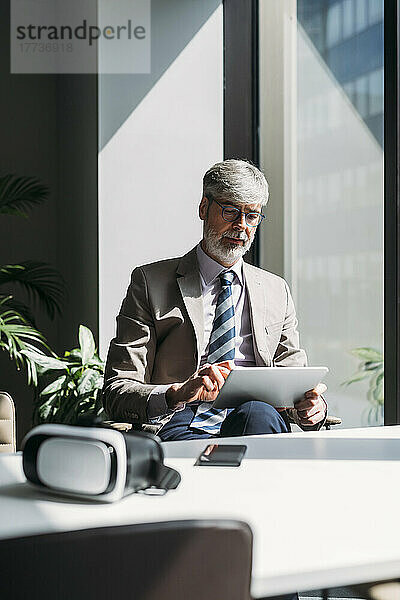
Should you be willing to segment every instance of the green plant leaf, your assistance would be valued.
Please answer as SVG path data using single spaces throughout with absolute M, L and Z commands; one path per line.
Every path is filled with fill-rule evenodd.
M 64 423 L 73 424 L 76 422 L 76 410 L 79 405 L 79 399 L 72 393 L 68 398 L 66 398 L 57 416 L 57 420 Z
M 32 326 L 36 328 L 35 319 L 30 307 L 24 303 L 18 300 L 12 296 L 8 296 L 5 300 L 5 302 L 1 305 L 5 308 L 10 309 L 18 313 L 24 318 L 26 322 L 30 323 Z
M 39 415 L 42 421 L 42 422 L 46 422 L 48 419 L 53 410 L 52 404 L 51 401 L 47 401 L 47 402 L 41 405 L 38 410 Z
M 37 386 L 38 376 L 36 364 L 25 352 L 42 352 L 42 348 L 47 348 L 44 336 L 24 319 L 20 314 L 13 310 L 6 307 L 6 303 L 9 297 L 2 297 L 0 300 L 0 350 L 6 351 L 11 359 L 16 363 L 17 371 L 23 366 L 26 366 L 28 383 Z
M 101 375 L 95 370 L 91 369 L 87 369 L 81 378 L 79 382 L 77 387 L 77 391 L 79 395 L 83 395 L 96 389 L 96 385 L 99 379 L 102 379 Z
M 82 358 L 82 364 L 86 365 L 88 361 L 94 357 L 95 351 L 95 343 L 93 335 L 90 329 L 83 325 L 79 325 L 79 339 L 80 347 Z
M 74 349 L 70 351 L 67 351 L 64 353 L 64 357 L 76 364 L 82 365 L 82 354 L 80 350 L 81 349 Z
M 88 366 L 97 368 L 101 373 L 104 373 L 105 365 L 104 361 L 99 357 L 95 354 L 92 359 L 91 359 L 87 362 Z
M 28 350 L 23 350 L 22 353 L 32 361 L 36 364 L 41 366 L 45 371 L 52 370 L 68 370 L 68 365 L 60 359 L 45 355 L 46 354 Z
M 351 354 L 357 358 L 361 359 L 364 362 L 383 362 L 383 354 L 376 350 L 372 348 L 365 347 L 361 347 L 357 348 L 351 350 Z
M 369 425 L 373 425 L 376 419 L 376 411 L 374 406 L 371 406 L 368 412 L 368 423 Z
M 49 192 L 49 188 L 40 182 L 40 180 L 34 177 L 24 176 L 16 176 L 12 174 L 8 174 L 0 177 L 0 214 L 17 215 L 27 217 L 27 210 L 42 203 L 48 198 Z
M 367 371 L 371 372 L 381 368 L 383 361 L 377 362 L 368 361 L 362 363 L 364 369 Z
M 101 396 L 101 390 L 103 383 L 104 364 L 95 352 L 95 341 L 90 330 L 82 325 L 79 330 L 80 349 L 65 351 L 63 358 L 48 355 L 44 352 L 33 353 L 32 357 L 44 366 L 36 365 L 43 370 L 40 379 L 40 384 L 43 389 L 41 393 L 36 392 L 36 398 L 34 414 L 40 422 L 75 424 L 79 416 L 86 413 L 96 415 L 100 413 L 104 413 Z M 55 373 L 62 370 L 65 372 Z
M 384 376 L 384 370 L 382 366 L 378 369 L 372 374 L 370 384 L 372 388 L 374 388 L 382 382 L 383 384 Z
M 44 388 L 40 393 L 40 396 L 43 396 L 57 392 L 62 389 L 67 379 L 67 375 L 63 375 L 57 379 Z
M 373 400 L 379 405 L 383 405 L 384 401 L 384 373 L 380 372 L 371 381 L 371 387 Z
M 104 383 L 104 377 L 102 376 L 100 376 L 95 384 L 96 389 L 102 390 Z
M 379 385 L 374 388 L 373 395 L 375 400 L 378 405 L 383 405 L 384 403 L 384 388 L 383 383 L 380 383 Z
M 0 285 L 4 284 L 15 283 L 20 284 L 28 293 L 29 299 L 37 299 L 46 311 L 50 318 L 54 318 L 55 314 L 61 314 L 61 307 L 65 297 L 66 291 L 65 284 L 61 276 L 58 271 L 46 263 L 35 261 L 25 261 L 19 264 L 5 265 L 0 268 Z
M 356 373 L 347 380 L 342 383 L 342 385 L 346 385 L 346 386 L 351 384 L 365 379 L 369 377 L 370 377 L 370 373 L 366 371 L 361 371 L 363 372 L 358 372 Z

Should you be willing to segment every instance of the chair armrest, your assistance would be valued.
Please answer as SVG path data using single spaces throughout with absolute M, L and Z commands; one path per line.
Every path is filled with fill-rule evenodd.
M 330 429 L 331 426 L 338 425 L 342 424 L 342 420 L 338 417 L 334 416 L 327 416 L 324 426 L 327 428 L 325 429 Z
M 132 428 L 132 423 L 128 423 L 111 421 L 104 421 L 103 424 L 108 426 L 109 427 L 117 430 L 122 432 L 126 432 L 131 430 Z

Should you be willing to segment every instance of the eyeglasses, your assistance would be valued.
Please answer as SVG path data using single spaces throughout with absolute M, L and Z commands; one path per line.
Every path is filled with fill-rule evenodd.
M 247 212 L 243 211 L 236 207 L 229 205 L 223 205 L 219 202 L 213 198 L 209 199 L 215 202 L 221 207 L 222 211 L 222 217 L 225 221 L 230 222 L 234 222 L 239 219 L 241 219 L 241 215 L 244 214 L 246 223 L 249 227 L 257 227 L 265 217 L 262 213 L 256 212 Z

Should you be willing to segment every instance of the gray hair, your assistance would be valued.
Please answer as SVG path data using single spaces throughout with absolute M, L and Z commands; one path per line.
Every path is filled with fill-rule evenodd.
M 211 200 L 213 199 L 229 201 L 239 204 L 251 204 L 256 203 L 262 206 L 267 204 L 269 195 L 268 184 L 264 175 L 260 170 L 249 162 L 241 160 L 230 159 L 214 164 L 205 174 L 203 178 L 203 195 Z

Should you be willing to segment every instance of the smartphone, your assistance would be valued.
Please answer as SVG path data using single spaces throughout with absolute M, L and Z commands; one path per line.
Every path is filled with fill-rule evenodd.
M 243 457 L 246 451 L 247 447 L 246 445 L 235 445 L 209 444 L 198 458 L 195 464 L 198 466 L 240 466 Z

